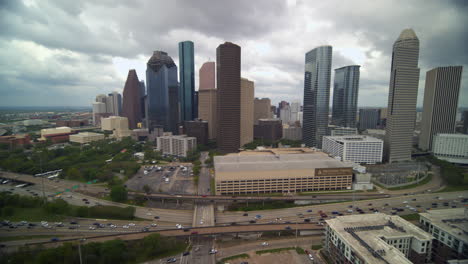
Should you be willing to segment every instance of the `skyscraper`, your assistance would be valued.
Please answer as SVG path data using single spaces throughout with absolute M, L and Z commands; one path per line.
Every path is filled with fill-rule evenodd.
M 258 120 L 261 119 L 267 119 L 272 117 L 271 108 L 271 100 L 268 98 L 264 98 L 258 99 L 260 98 L 255 98 L 254 101 L 254 124 L 258 124 Z
M 217 49 L 217 59 L 216 63 L 217 69 L 217 83 L 218 87 L 217 94 L 217 103 L 218 115 L 217 113 L 218 127 L 217 140 L 218 150 L 223 153 L 237 152 L 240 146 L 240 133 L 241 111 L 240 107 L 241 103 L 241 78 L 240 74 L 241 70 L 241 47 L 230 42 L 225 42 L 224 44 L 220 44 Z
M 424 94 L 423 111 L 421 126 L 421 133 L 419 139 L 419 148 L 423 150 L 432 150 L 433 137 L 439 133 L 455 133 L 457 108 L 458 103 L 461 79 L 463 67 L 461 66 L 449 66 L 447 67 L 438 67 L 431 70 L 426 73 L 426 78 Z
M 335 69 L 333 102 L 332 111 L 332 124 L 344 127 L 356 127 L 356 121 L 357 107 L 359 83 L 360 71 L 360 65 L 352 65 L 336 69 Z
M 110 113 L 115 116 L 119 116 L 121 115 L 122 107 L 122 95 L 117 92 L 111 92 L 113 93 L 109 93 L 107 99 L 106 104 L 107 112 Z
M 287 124 L 291 123 L 291 109 L 290 105 L 286 105 L 280 109 L 280 118 L 283 124 Z
M 147 103 L 146 90 L 146 86 L 144 80 L 141 80 L 140 83 L 140 94 L 141 102 L 140 102 L 142 110 L 141 109 L 142 115 L 142 119 L 144 119 L 146 123 L 147 109 Z
M 254 82 L 249 80 L 245 78 L 241 78 L 241 109 L 240 138 L 240 145 L 242 146 L 253 141 L 254 125 Z
M 321 147 L 322 141 L 322 137 L 327 134 L 328 126 L 329 101 L 330 91 L 331 68 L 332 56 L 332 46 L 320 46 L 306 53 L 305 58 L 304 100 L 303 107 L 303 140 L 306 146 L 313 147 Z
M 361 130 L 372 129 L 376 129 L 379 123 L 380 119 L 381 110 L 379 109 L 360 109 L 359 112 L 359 129 Z
M 205 62 L 199 70 L 199 80 L 198 103 L 198 114 L 199 118 L 203 120 L 208 121 L 208 135 L 209 139 L 215 139 L 217 132 L 217 91 L 215 85 L 215 62 Z
M 147 86 L 147 97 L 148 107 L 147 126 L 150 132 L 158 128 L 163 128 L 164 131 L 178 134 L 179 115 L 178 94 L 177 67 L 170 56 L 166 52 L 160 51 L 155 51 L 147 64 L 146 76 Z
M 386 161 L 390 162 L 411 160 L 412 141 L 416 114 L 416 106 L 420 68 L 418 68 L 419 48 L 419 40 L 412 29 L 406 29 L 401 32 L 399 37 L 395 42 L 393 46 L 391 69 L 386 127 L 386 132 L 384 146 L 384 156 Z
M 184 41 L 179 43 L 179 69 L 180 81 L 179 94 L 180 112 L 181 122 L 193 120 L 195 117 L 196 110 L 195 97 L 195 88 L 194 55 L 194 43 L 191 41 Z
M 134 129 L 137 128 L 137 123 L 141 122 L 142 115 L 141 111 L 140 90 L 138 77 L 135 70 L 131 69 L 129 71 L 127 79 L 124 88 L 123 93 L 123 97 L 122 116 L 127 117 L 128 119 L 130 129 Z
M 292 102 L 290 105 L 290 122 L 293 123 L 297 121 L 299 121 L 300 103 L 298 102 Z

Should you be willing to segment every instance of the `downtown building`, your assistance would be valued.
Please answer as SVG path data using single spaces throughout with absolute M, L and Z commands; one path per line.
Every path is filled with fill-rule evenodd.
M 268 98 L 255 98 L 254 101 L 254 124 L 258 124 L 258 120 L 261 119 L 267 119 L 272 118 L 271 105 L 271 100 Z
M 456 127 L 456 119 L 463 66 L 449 66 L 447 67 L 438 67 L 431 70 L 426 73 L 426 78 L 424 94 L 423 110 L 421 126 L 421 133 L 419 137 L 419 148 L 425 151 L 432 149 L 433 138 L 436 134 L 443 133 L 455 133 Z
M 462 134 L 436 134 L 433 138 L 432 151 L 433 155 L 439 159 L 441 159 L 453 163 L 468 164 L 468 135 Z
M 389 91 L 388 108 L 386 124 L 386 131 L 384 145 L 384 159 L 390 163 L 411 160 L 411 153 L 413 142 L 413 134 L 416 115 L 416 106 L 420 69 L 418 68 L 419 48 L 419 40 L 412 29 L 406 29 L 401 32 L 399 37 L 395 42 L 393 46 Z
M 332 263 L 386 264 L 416 264 L 429 263 L 431 258 L 432 240 L 432 236 L 428 233 L 400 217 L 395 215 L 388 215 L 381 213 L 374 213 L 372 214 L 364 214 L 341 216 L 325 221 L 327 223 L 326 227 L 325 248 Z
M 216 195 L 246 194 L 261 193 L 289 193 L 311 191 L 348 190 L 352 188 L 352 167 L 331 157 L 324 153 L 314 151 L 309 148 L 274 148 L 249 151 L 245 151 L 214 157 Z
M 130 129 L 134 129 L 138 127 L 138 123 L 141 123 L 142 119 L 141 93 L 140 88 L 140 83 L 137 76 L 136 71 L 133 69 L 129 71 L 127 79 L 124 88 L 123 93 L 122 116 L 128 118 L 128 125 Z
M 197 141 L 195 137 L 188 137 L 185 135 L 173 135 L 169 132 L 161 136 L 156 138 L 157 144 L 157 150 L 161 151 L 162 154 L 166 155 L 170 155 L 180 157 L 186 157 L 188 152 L 196 149 L 197 145 Z
M 278 119 L 259 119 L 257 124 L 255 125 L 254 126 L 254 138 L 257 139 L 268 142 L 273 142 L 281 139 L 282 137 L 282 121 Z
M 198 103 L 198 112 L 199 118 L 203 120 L 208 122 L 208 135 L 209 139 L 215 139 L 217 135 L 217 92 L 215 84 L 215 62 L 205 62 L 199 70 L 199 80 Z
M 147 63 L 146 77 L 147 85 L 147 127 L 150 132 L 161 129 L 165 132 L 171 132 L 174 134 L 178 134 L 179 119 L 179 91 L 177 76 L 178 72 L 177 67 L 171 57 L 166 52 L 160 51 L 155 51 Z
M 240 104 L 241 110 L 240 133 L 240 145 L 242 146 L 253 141 L 254 133 L 254 82 L 249 80 L 245 78 L 241 78 L 241 89 Z
M 356 128 L 356 120 L 358 96 L 360 72 L 360 65 L 353 65 L 335 69 L 333 101 L 332 110 L 332 118 L 331 123 L 338 126 Z
M 358 126 L 361 131 L 369 129 L 377 129 L 380 123 L 380 121 L 381 109 L 376 108 L 372 109 L 364 108 L 363 109 L 359 109 L 359 126 Z
M 110 113 L 115 116 L 120 116 L 122 111 L 122 95 L 117 92 L 113 92 L 108 94 L 106 102 L 106 108 L 108 113 Z
M 185 134 L 190 137 L 195 137 L 197 140 L 197 144 L 201 144 L 206 145 L 208 142 L 208 122 L 200 119 L 194 119 L 196 120 L 189 121 L 185 121 L 184 124 L 184 134 Z
M 231 42 L 226 42 L 218 46 L 216 52 L 217 60 L 216 64 L 217 68 L 217 116 L 217 142 L 218 150 L 222 153 L 238 152 L 241 145 L 241 64 L 241 47 Z
M 323 137 L 323 142 L 322 147 L 324 152 L 328 153 L 333 156 L 340 159 L 345 162 L 352 162 L 360 164 L 362 163 L 369 164 L 374 164 L 382 162 L 383 152 L 383 141 L 379 139 L 371 137 L 359 135 L 355 135 L 353 136 L 327 136 Z
M 434 238 L 432 245 L 432 262 L 436 264 L 455 263 L 465 263 L 468 258 L 468 232 L 467 228 L 468 218 L 464 208 L 451 208 L 453 209 L 429 210 L 424 213 L 420 213 L 420 218 L 419 223 L 423 230 L 431 234 Z M 465 262 L 457 262 L 454 260 L 465 260 Z
M 357 135 L 358 133 L 358 131 L 356 127 L 338 127 L 334 125 L 327 126 L 329 127 L 330 133 L 328 133 L 332 136 L 340 136 L 353 135 Z
M 282 138 L 285 139 L 289 140 L 302 141 L 302 127 L 293 126 L 289 126 L 285 125 L 284 127 L 283 125 L 283 133 Z
M 190 41 L 179 42 L 179 77 L 180 83 L 179 92 L 180 114 L 181 122 L 194 120 L 196 118 L 197 108 L 195 97 L 195 81 L 194 58 L 194 43 Z
M 303 140 L 306 146 L 311 147 L 316 147 L 321 148 L 322 141 L 322 137 L 327 135 L 329 107 L 330 87 L 332 55 L 332 46 L 321 46 L 309 51 L 305 56 L 304 98 L 303 109 Z

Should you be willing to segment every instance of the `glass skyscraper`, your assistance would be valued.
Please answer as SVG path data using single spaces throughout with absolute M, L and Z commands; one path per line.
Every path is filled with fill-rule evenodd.
M 360 69 L 360 65 L 353 65 L 335 69 L 332 115 L 332 124 L 344 127 L 349 127 L 356 128 L 357 103 L 359 86 Z
M 186 121 L 190 121 L 196 118 L 195 90 L 194 69 L 194 43 L 190 41 L 179 42 L 179 69 L 180 83 L 179 92 L 180 114 L 181 122 Z
M 322 142 L 322 137 L 327 134 L 328 124 L 329 103 L 330 91 L 331 68 L 332 56 L 332 46 L 320 46 L 306 53 L 305 58 L 304 100 L 303 107 L 303 140 L 305 145 L 311 147 L 316 147 L 321 148 Z
M 164 131 L 178 134 L 179 115 L 178 92 L 177 67 L 170 56 L 166 52 L 160 51 L 155 51 L 147 64 L 146 76 L 147 86 L 147 126 L 150 131 L 152 131 L 156 128 L 163 128 Z

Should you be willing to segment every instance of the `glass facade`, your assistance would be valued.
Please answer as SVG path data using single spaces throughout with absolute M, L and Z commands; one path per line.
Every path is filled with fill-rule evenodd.
M 333 101 L 332 116 L 332 124 L 344 127 L 356 127 L 356 123 L 357 105 L 359 85 L 360 70 L 360 66 L 356 65 L 353 65 L 335 69 L 335 72 Z
M 179 89 L 180 117 L 181 121 L 190 121 L 196 118 L 195 90 L 194 69 L 194 43 L 190 41 L 179 42 L 179 67 L 180 85 Z
M 305 145 L 311 147 L 316 147 L 321 148 L 323 136 L 327 135 L 329 106 L 331 72 L 332 52 L 332 46 L 320 46 L 306 53 L 305 60 L 304 98 L 303 109 L 303 140 Z
M 148 113 L 147 118 L 147 126 L 150 131 L 152 131 L 156 128 L 163 128 L 164 131 L 178 134 L 179 115 L 178 92 L 177 67 L 170 56 L 168 56 L 166 52 L 159 51 L 155 51 L 153 55 L 147 63 L 146 77 L 147 85 L 147 109 Z

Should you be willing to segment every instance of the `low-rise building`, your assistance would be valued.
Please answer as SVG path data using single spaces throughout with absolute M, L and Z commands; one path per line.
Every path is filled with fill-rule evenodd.
M 163 136 L 157 137 L 157 149 L 163 153 L 163 154 L 176 156 L 181 157 L 186 157 L 188 152 L 197 148 L 197 141 L 195 137 L 188 137 L 185 135 L 173 135 L 169 132 L 164 134 Z
M 467 209 L 461 208 L 451 208 L 453 209 L 430 210 L 420 214 L 420 224 L 423 229 L 428 232 L 434 237 L 432 253 L 432 261 L 437 264 L 446 263 L 450 260 L 459 260 L 468 259 L 468 222 Z
M 374 164 L 382 162 L 383 150 L 383 141 L 379 139 L 371 137 L 360 135 L 354 135 L 350 136 L 327 136 L 323 137 L 322 147 L 323 151 L 328 153 L 334 157 L 339 158 L 343 161 L 350 161 L 356 163 Z
M 184 130 L 186 135 L 190 137 L 196 137 L 197 141 L 198 144 L 202 144 L 204 145 L 208 143 L 208 134 L 209 132 L 208 127 L 208 122 L 200 119 L 192 121 L 185 121 L 184 124 Z
M 398 216 L 379 213 L 363 214 L 343 216 L 339 216 L 333 219 L 327 220 L 325 243 L 325 248 L 333 263 L 385 264 L 392 264 L 429 263 L 431 256 L 432 240 L 432 236 L 428 233 Z
M 70 127 L 79 127 L 88 126 L 89 124 L 88 120 L 86 119 L 82 119 L 80 120 L 57 120 L 56 122 L 56 126 L 59 127 L 65 127 L 63 126 Z
M 261 149 L 230 154 L 223 156 L 214 156 L 216 195 L 231 194 L 267 193 L 282 192 L 287 193 L 294 192 L 334 190 L 344 190 L 351 189 L 352 185 L 352 168 L 344 163 L 330 157 L 326 154 L 322 152 L 317 152 L 308 148 L 275 148 L 271 149 Z
M 448 162 L 464 164 L 468 164 L 468 135 L 460 134 L 438 134 L 434 136 L 432 147 L 432 151 L 435 156 L 440 159 L 448 161 Z
M 7 144 L 8 144 L 10 149 L 13 149 L 17 147 L 23 147 L 23 146 L 31 144 L 29 134 L 20 134 L 20 135 L 0 136 L 0 143 Z
M 89 143 L 94 141 L 103 140 L 105 136 L 102 134 L 90 132 L 82 132 L 77 134 L 71 135 L 69 137 L 70 142 L 80 143 L 81 144 Z
M 44 141 L 49 140 L 53 143 L 57 143 L 68 142 L 69 140 L 69 136 L 75 133 L 68 127 L 59 127 L 55 128 L 41 129 L 41 138 L 38 140 Z
M 129 130 L 129 125 L 128 118 L 126 117 L 114 116 L 109 116 L 111 117 L 101 119 L 101 130 L 104 131 L 111 131 L 113 132 L 112 137 L 119 139 L 131 136 L 131 130 Z

